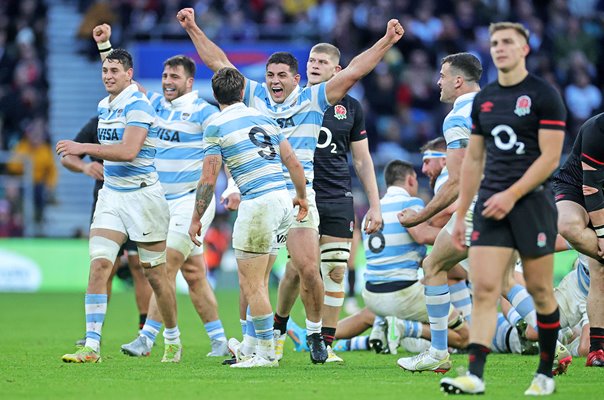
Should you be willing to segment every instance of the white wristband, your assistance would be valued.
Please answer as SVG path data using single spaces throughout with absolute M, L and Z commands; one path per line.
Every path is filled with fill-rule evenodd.
M 100 53 L 102 53 L 107 52 L 112 50 L 112 46 L 109 40 L 106 41 L 97 43 L 97 47 Z

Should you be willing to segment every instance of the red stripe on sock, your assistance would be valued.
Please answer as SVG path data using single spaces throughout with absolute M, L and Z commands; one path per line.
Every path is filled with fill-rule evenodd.
M 590 335 L 590 338 L 603 339 L 604 339 L 604 336 L 596 335 Z
M 551 323 L 547 323 L 539 322 L 538 320 L 537 325 L 538 327 L 544 329 L 555 329 L 560 327 L 560 322 L 558 321 Z

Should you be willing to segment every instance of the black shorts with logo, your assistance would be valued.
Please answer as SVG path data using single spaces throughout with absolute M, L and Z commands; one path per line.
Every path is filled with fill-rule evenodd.
M 325 202 L 317 201 L 317 207 L 320 218 L 319 231 L 320 235 L 327 235 L 340 238 L 353 238 L 354 220 L 354 209 L 352 201 L 343 201 L 339 203 L 331 202 Z
M 541 187 L 521 198 L 507 216 L 500 221 L 483 217 L 482 213 L 486 199 L 479 198 L 474 213 L 472 239 L 471 246 L 489 246 L 515 248 L 522 256 L 533 257 L 538 257 L 554 253 L 557 230 L 557 211 L 552 190 L 548 187 Z

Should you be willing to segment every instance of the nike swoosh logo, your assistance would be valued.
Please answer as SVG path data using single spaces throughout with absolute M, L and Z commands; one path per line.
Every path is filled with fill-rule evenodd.
M 143 233 L 143 236 L 146 236 L 150 234 L 152 232 L 146 232 L 148 233 Z

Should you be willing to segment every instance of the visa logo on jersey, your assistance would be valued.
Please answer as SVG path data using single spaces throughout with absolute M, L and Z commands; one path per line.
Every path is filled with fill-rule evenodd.
M 275 122 L 282 128 L 286 128 L 295 126 L 295 124 L 292 116 L 288 118 L 279 118 L 275 119 Z
M 97 134 L 99 141 L 116 141 L 120 140 L 118 136 L 117 129 L 113 128 L 98 128 L 97 130 Z
M 162 128 L 158 129 L 158 139 L 163 140 L 171 142 L 180 142 L 179 133 L 178 131 L 174 131 Z

